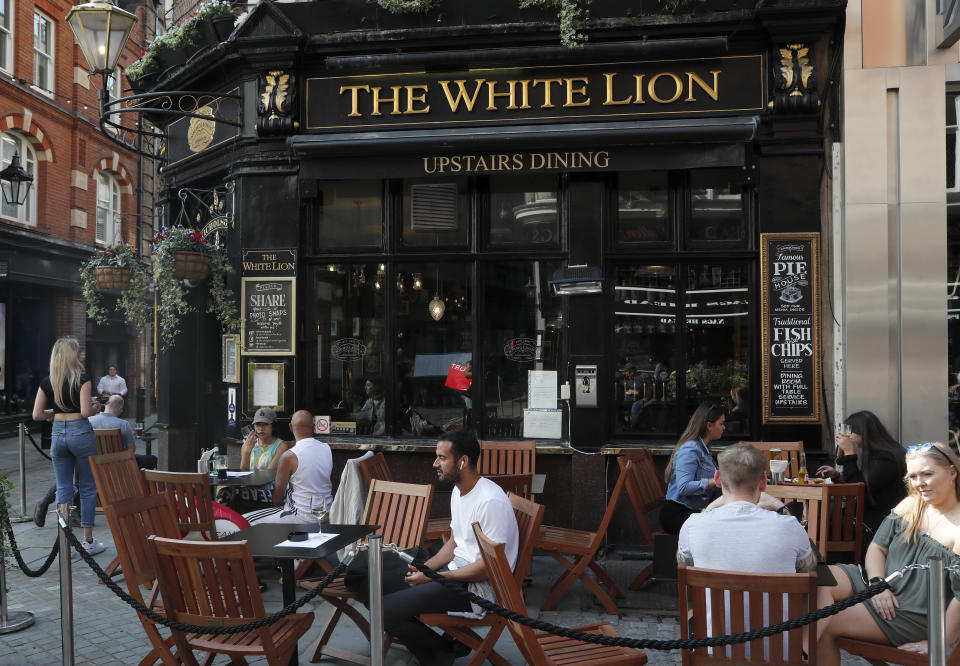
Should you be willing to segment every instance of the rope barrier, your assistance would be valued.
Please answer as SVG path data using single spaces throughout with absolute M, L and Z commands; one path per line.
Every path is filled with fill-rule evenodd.
M 23 426 L 25 434 L 32 444 L 37 451 L 39 453 L 48 460 L 51 460 L 51 456 L 44 451 L 34 440 L 25 423 Z
M 59 552 L 59 541 L 55 539 L 52 549 L 39 569 L 34 570 L 29 567 L 24 560 L 18 546 L 16 539 L 9 517 L 6 495 L 6 487 L 0 490 L 0 522 L 5 533 L 18 566 L 23 573 L 29 577 L 35 578 L 43 575 L 49 569 Z

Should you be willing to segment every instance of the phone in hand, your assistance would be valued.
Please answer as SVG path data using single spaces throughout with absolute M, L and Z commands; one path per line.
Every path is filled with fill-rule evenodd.
M 241 434 L 243 438 L 246 438 L 253 430 L 252 426 L 248 425 L 247 426 L 243 426 L 241 429 Z

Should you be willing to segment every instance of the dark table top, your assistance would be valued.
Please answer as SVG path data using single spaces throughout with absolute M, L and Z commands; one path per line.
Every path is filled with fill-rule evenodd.
M 237 541 L 242 540 L 248 541 L 253 558 L 302 559 L 318 559 L 323 558 L 351 544 L 376 531 L 379 527 L 375 525 L 324 525 L 323 533 L 337 533 L 336 537 L 325 542 L 317 548 L 279 548 L 275 545 L 285 540 L 290 532 L 298 531 L 317 532 L 317 523 L 294 524 L 290 523 L 260 523 L 221 538 L 223 540 Z
M 211 474 L 211 485 L 220 487 L 257 486 L 261 486 L 275 481 L 276 474 L 276 470 L 269 470 L 264 469 L 252 471 L 250 474 L 240 477 L 229 477 L 223 480 L 217 478 L 215 474 Z M 232 471 L 242 471 L 240 470 L 229 470 Z

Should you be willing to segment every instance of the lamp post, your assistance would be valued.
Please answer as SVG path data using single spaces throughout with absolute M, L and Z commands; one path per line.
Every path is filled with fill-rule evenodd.
M 20 206 L 26 202 L 34 177 L 21 166 L 19 153 L 15 152 L 9 165 L 0 172 L 0 187 L 4 201 L 9 205 Z
M 95 0 L 87 3 L 75 5 L 66 17 L 75 35 L 77 41 L 92 72 L 101 74 L 105 82 L 107 76 L 113 73 L 120 55 L 137 20 L 135 15 L 104 0 Z

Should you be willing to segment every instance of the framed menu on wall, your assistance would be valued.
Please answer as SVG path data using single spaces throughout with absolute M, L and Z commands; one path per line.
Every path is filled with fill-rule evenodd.
M 274 356 L 295 354 L 295 317 L 296 277 L 263 277 L 253 278 L 243 277 L 241 289 L 241 335 L 242 355 L 265 355 Z
M 819 423 L 821 419 L 822 353 L 820 319 L 820 302 L 819 233 L 761 234 L 761 307 L 762 371 L 762 406 L 764 423 Z

